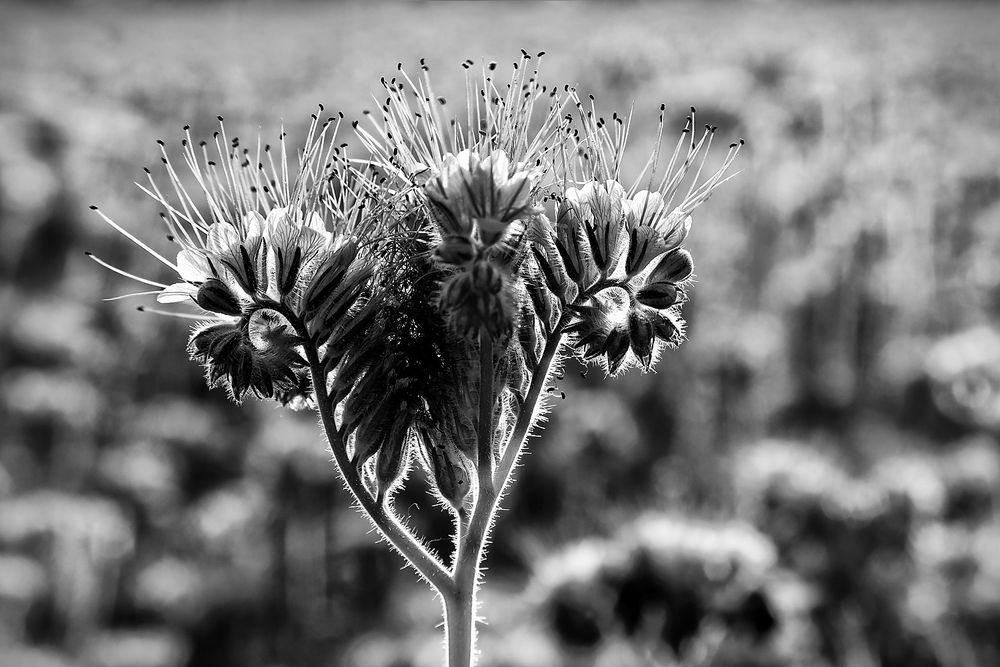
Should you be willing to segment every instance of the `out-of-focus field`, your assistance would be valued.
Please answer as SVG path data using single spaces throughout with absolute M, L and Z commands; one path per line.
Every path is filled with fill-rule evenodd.
M 317 102 L 354 117 L 370 106 L 380 76 L 425 56 L 441 93 L 458 101 L 464 58 L 511 62 L 524 50 L 545 51 L 544 78 L 594 94 L 608 112 L 635 104 L 635 161 L 642 159 L 663 101 L 680 129 L 690 105 L 726 139 L 748 138 L 741 174 L 699 212 L 690 241 L 699 275 L 688 310 L 690 340 L 651 375 L 605 380 L 570 363 L 548 430 L 535 444 L 497 532 L 484 599 L 483 666 L 770 665 L 924 667 L 1000 665 L 1000 332 L 1000 10 L 987 4 L 640 3 L 160 4 L 82 2 L 3 7 L 0 43 L 0 666 L 25 667 L 425 666 L 439 664 L 438 606 L 351 510 L 325 456 L 313 417 L 254 404 L 238 408 L 205 389 L 199 368 L 186 361 L 184 325 L 135 312 L 136 302 L 100 300 L 133 288 L 83 257 L 87 249 L 148 276 L 153 263 L 86 210 L 92 202 L 167 253 L 153 204 L 131 183 L 159 161 L 155 138 L 179 152 L 182 125 L 209 136 L 220 113 L 232 134 L 276 136 L 283 118 L 294 145 Z M 438 515 L 420 526 L 446 551 L 447 523 Z M 415 492 L 400 507 L 430 505 L 429 497 Z

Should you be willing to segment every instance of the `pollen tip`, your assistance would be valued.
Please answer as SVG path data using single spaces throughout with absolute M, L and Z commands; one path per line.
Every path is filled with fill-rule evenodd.
M 90 210 L 98 211 L 98 206 L 96 205 L 91 205 L 89 206 Z
M 222 115 L 218 115 L 217 118 L 219 122 L 223 122 L 224 120 L 223 116 Z
M 141 306 L 141 305 L 136 307 L 136 310 L 140 312 L 144 312 L 145 310 L 145 306 Z
M 189 124 L 183 126 L 182 130 L 185 131 L 185 132 L 190 130 L 191 126 Z
M 85 256 L 89 257 L 93 256 L 93 253 L 90 251 L 85 251 L 84 254 Z
M 151 174 L 151 171 L 149 167 L 144 165 L 143 170 L 146 174 Z

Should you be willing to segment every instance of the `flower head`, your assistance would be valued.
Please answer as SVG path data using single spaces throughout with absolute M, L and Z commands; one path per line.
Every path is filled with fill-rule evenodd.
M 541 210 L 531 201 L 535 178 L 530 171 L 512 169 L 506 153 L 499 149 L 483 158 L 468 148 L 456 155 L 446 155 L 440 172 L 424 186 L 427 196 L 438 208 L 441 213 L 438 219 L 445 234 L 465 236 L 475 236 L 483 246 L 489 247 L 501 239 L 510 223 Z
M 622 185 L 620 171 L 631 119 L 612 115 L 614 133 L 592 107 L 588 112 L 576 99 L 584 131 L 575 136 L 577 162 L 565 161 L 554 195 L 558 202 L 555 219 L 536 238 L 541 246 L 533 255 L 554 293 L 559 294 L 574 317 L 567 330 L 576 334 L 576 347 L 586 359 L 602 359 L 608 372 L 613 374 L 628 365 L 630 359 L 649 370 L 662 349 L 677 345 L 683 338 L 684 325 L 679 312 L 686 298 L 686 287 L 694 273 L 691 254 L 681 247 L 691 227 L 691 214 L 723 181 L 743 142 L 732 145 L 721 166 L 702 183 L 701 175 L 715 129 L 708 126 L 699 141 L 690 138 L 694 120 L 694 110 L 662 175 L 657 176 L 661 166 L 659 141 L 642 173 L 629 189 Z M 572 282 L 571 290 L 558 284 Z M 659 135 L 663 132 L 662 108 Z
M 201 142 L 197 151 L 186 127 L 183 143 L 185 163 L 205 202 L 200 207 L 175 170 L 161 141 L 162 160 L 173 191 L 172 196 L 160 189 L 149 168 L 146 192 L 160 203 L 170 239 L 180 247 L 173 262 L 99 212 L 106 221 L 164 264 L 176 275 L 170 285 L 133 275 L 97 260 L 115 271 L 155 288 L 157 302 L 190 307 L 179 311 L 150 310 L 204 321 L 191 337 L 191 355 L 206 364 L 210 384 L 225 383 L 238 401 L 251 391 L 261 397 L 294 397 L 293 389 L 303 386 L 302 364 L 288 322 L 265 326 L 262 310 L 281 320 L 289 315 L 304 318 L 319 340 L 329 335 L 344 316 L 358 303 L 371 272 L 370 259 L 359 249 L 391 202 L 372 199 L 372 181 L 345 158 L 334 141 L 340 119 L 321 123 L 315 114 L 297 172 L 289 167 L 282 131 L 277 152 L 257 141 L 256 152 L 240 148 L 239 138 L 227 139 L 222 122 L 213 142 L 217 155 L 210 156 L 208 142 Z M 286 331 L 282 336 L 269 336 L 267 331 Z

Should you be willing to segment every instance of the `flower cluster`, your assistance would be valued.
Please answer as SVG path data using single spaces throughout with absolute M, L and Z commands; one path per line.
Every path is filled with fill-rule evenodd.
M 483 400 L 493 401 L 491 456 L 498 460 L 524 419 L 533 417 L 540 389 L 562 350 L 602 363 L 611 375 L 632 363 L 649 370 L 662 350 L 682 341 L 684 326 L 680 314 L 693 274 L 692 256 L 682 246 L 692 225 L 691 214 L 723 182 L 740 146 L 735 143 L 716 171 L 701 179 L 715 128 L 694 139 L 694 110 L 671 157 L 661 160 L 659 138 L 645 169 L 627 185 L 620 172 L 631 120 L 614 115 L 610 124 L 582 103 L 572 87 L 546 88 L 525 53 L 507 83 L 496 81 L 492 62 L 470 84 L 466 122 L 448 116 L 444 100 L 434 95 L 425 70 L 417 83 L 404 72 L 383 82 L 387 95 L 380 115 L 352 126 L 367 156 L 356 160 L 336 138 L 344 114 L 323 121 L 315 114 L 296 170 L 289 167 L 283 132 L 277 152 L 258 141 L 253 151 L 228 138 L 222 126 L 210 142 L 195 144 L 185 127 L 184 159 L 205 203 L 199 207 L 163 149 L 163 161 L 174 196 L 166 196 L 151 176 L 145 191 L 161 203 L 171 239 L 180 246 L 173 262 L 111 220 L 104 218 L 172 270 L 177 276 L 169 285 L 109 267 L 154 288 L 158 302 L 195 307 L 182 315 L 199 320 L 190 341 L 190 354 L 205 365 L 209 382 L 226 386 L 237 401 L 250 394 L 330 411 L 343 454 L 381 504 L 417 460 L 435 481 L 440 498 L 460 512 L 476 483 L 474 474 L 487 454 L 476 445 Z
M 646 169 L 628 190 L 622 185 L 619 170 L 628 135 L 628 124 L 617 115 L 613 117 L 619 129 L 613 136 L 603 119 L 598 119 L 594 110 L 583 113 L 583 105 L 574 97 L 585 131 L 575 142 L 579 163 L 564 168 L 562 188 L 553 195 L 557 202 L 554 222 L 543 218 L 534 255 L 551 288 L 574 318 L 566 330 L 576 335 L 574 346 L 585 359 L 601 359 L 609 374 L 615 374 L 631 360 L 648 371 L 662 350 L 681 343 L 685 331 L 680 309 L 687 297 L 686 288 L 693 275 L 693 258 L 682 246 L 691 227 L 691 214 L 723 181 L 743 142 L 732 144 L 720 167 L 703 183 L 698 181 L 716 128 L 707 127 L 699 141 L 687 140 L 694 122 L 694 110 L 658 184 L 654 179 L 658 169 L 659 149 L 654 150 Z M 698 165 L 696 174 L 685 195 L 677 193 L 693 165 Z M 664 129 L 661 109 L 660 137 Z
M 200 142 L 200 158 L 185 127 L 185 160 L 206 200 L 208 213 L 203 215 L 174 169 L 161 141 L 162 160 L 178 197 L 174 201 L 162 193 L 148 169 L 149 187 L 142 188 L 162 205 L 170 239 L 180 246 L 173 263 L 99 212 L 106 220 L 175 272 L 176 282 L 165 284 L 118 271 L 158 290 L 154 292 L 159 304 L 194 304 L 200 312 L 184 316 L 201 320 L 190 338 L 190 355 L 205 364 L 209 384 L 226 386 L 235 400 L 240 401 L 248 394 L 301 405 L 308 390 L 306 363 L 298 348 L 302 341 L 288 318 L 302 318 L 318 340 L 329 336 L 340 320 L 363 299 L 372 271 L 370 260 L 359 249 L 359 238 L 371 214 L 361 214 L 371 195 L 344 158 L 339 160 L 331 141 L 337 130 L 328 122 L 321 126 L 315 115 L 297 178 L 292 182 L 283 175 L 289 173 L 282 132 L 280 157 L 276 163 L 267 144 L 251 159 L 249 149 L 241 149 L 238 137 L 227 142 L 224 126 L 214 135 L 218 160 L 209 159 L 208 142 Z M 337 197 L 328 192 L 333 186 L 340 191 Z M 330 165 L 320 169 L 320 160 Z

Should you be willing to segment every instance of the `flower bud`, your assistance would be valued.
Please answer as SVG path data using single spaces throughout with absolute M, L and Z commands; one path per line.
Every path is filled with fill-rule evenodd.
M 434 484 L 441 497 L 457 510 L 461 508 L 470 491 L 474 472 L 473 464 L 452 441 L 436 428 L 426 424 L 418 427 L 423 457 Z
M 434 254 L 438 260 L 447 264 L 458 265 L 463 265 L 469 263 L 475 258 L 476 250 L 472 241 L 468 236 L 456 234 L 452 234 L 445 237 L 440 244 L 435 250 Z
M 646 284 L 640 289 L 636 295 L 636 300 L 646 306 L 657 309 L 663 309 L 668 308 L 676 303 L 678 294 L 678 289 L 673 283 L 667 282 L 655 282 Z
M 316 271 L 303 294 L 304 311 L 308 316 L 312 316 L 319 310 L 326 306 L 337 290 L 342 287 L 342 282 L 357 256 L 358 247 L 355 241 L 351 240 L 332 252 Z
M 612 330 L 608 336 L 602 348 L 602 352 L 606 355 L 608 374 L 613 376 L 622 366 L 630 347 L 630 340 L 627 330 L 623 327 L 619 326 Z
M 680 283 L 690 278 L 693 272 L 693 260 L 689 252 L 683 249 L 675 249 L 664 256 L 649 275 L 649 283 L 659 282 Z
M 487 262 L 477 262 L 472 266 L 473 281 L 477 288 L 484 289 L 491 294 L 498 294 L 504 286 L 500 272 L 491 264 Z
M 648 370 L 651 364 L 656 340 L 653 323 L 646 313 L 639 309 L 631 309 L 628 318 L 628 325 L 630 346 L 633 353 L 640 362 L 644 368 Z
M 383 442 L 378 452 L 375 466 L 377 489 L 377 500 L 381 504 L 389 491 L 401 476 L 407 456 L 406 448 L 408 431 L 412 416 L 407 408 L 406 400 L 399 402 L 395 420 L 390 431 Z
M 202 283 L 198 290 L 195 300 L 200 307 L 208 311 L 231 316 L 239 316 L 242 310 L 239 302 L 227 285 L 219 279 L 209 278 Z
M 507 338 L 513 326 L 513 318 L 511 306 L 503 289 L 504 285 L 502 275 L 497 268 L 487 261 L 482 260 L 473 264 L 471 268 L 457 273 L 446 280 L 442 287 L 440 302 L 448 317 L 454 331 L 465 338 L 474 339 L 481 330 L 485 330 L 496 340 Z

